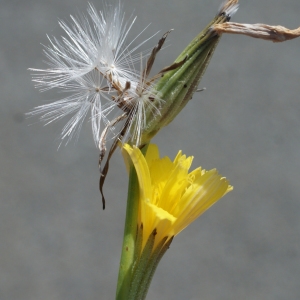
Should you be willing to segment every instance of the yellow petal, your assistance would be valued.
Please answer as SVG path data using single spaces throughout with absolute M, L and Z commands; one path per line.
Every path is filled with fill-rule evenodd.
M 123 148 L 128 154 L 135 168 L 139 182 L 140 190 L 140 194 L 142 198 L 151 198 L 151 180 L 148 166 L 146 161 L 145 158 L 138 147 L 132 147 L 127 144 L 126 143 L 123 147 Z
M 149 144 L 148 147 L 145 157 L 148 165 L 152 163 L 152 161 L 154 161 L 158 159 L 159 159 L 159 150 L 157 145 L 153 144 Z
M 165 236 L 171 237 L 173 236 L 172 229 L 174 223 L 177 219 L 168 212 L 161 208 L 151 203 L 146 199 L 142 199 L 140 205 L 141 223 L 143 223 L 143 235 L 144 233 L 143 243 L 142 247 L 144 247 L 147 240 L 151 233 L 152 233 L 153 229 L 157 229 L 157 235 L 155 239 L 155 244 L 154 248 Z

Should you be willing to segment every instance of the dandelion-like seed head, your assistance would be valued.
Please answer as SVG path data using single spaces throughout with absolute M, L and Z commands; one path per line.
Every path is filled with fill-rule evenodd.
M 78 134 L 86 117 L 90 115 L 94 139 L 97 146 L 105 142 L 109 132 L 114 132 L 114 136 L 119 135 L 114 130 L 115 119 L 123 112 L 128 119 L 125 123 L 128 128 L 123 138 L 129 139 L 131 128 L 135 127 L 134 133 L 139 137 L 135 140 L 139 140 L 140 132 L 146 120 L 135 122 L 136 114 L 144 111 L 145 104 L 139 103 L 145 90 L 145 84 L 142 93 L 139 89 L 140 83 L 140 74 L 137 70 L 136 65 L 144 60 L 149 51 L 139 52 L 141 46 L 153 36 L 139 43 L 135 43 L 144 30 L 132 40 L 128 42 L 128 35 L 136 19 L 133 15 L 126 21 L 120 1 L 116 7 L 105 3 L 104 10 L 99 12 L 90 4 L 87 11 L 87 15 L 81 14 L 76 17 L 71 16 L 71 25 L 63 21 L 58 21 L 66 35 L 60 39 L 48 37 L 50 44 L 43 47 L 49 69 L 31 69 L 36 87 L 43 91 L 56 88 L 66 96 L 56 102 L 36 107 L 29 115 L 41 115 L 40 119 L 48 124 L 68 116 L 70 117 L 62 131 L 61 138 L 69 140 Z M 143 120 L 143 115 L 137 117 Z M 103 136 L 104 127 L 106 130 Z

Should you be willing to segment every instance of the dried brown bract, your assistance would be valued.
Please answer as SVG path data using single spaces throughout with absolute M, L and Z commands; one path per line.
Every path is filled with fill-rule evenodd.
M 256 38 L 273 41 L 274 42 L 282 42 L 296 38 L 300 36 L 300 27 L 296 29 L 292 30 L 279 25 L 275 26 L 264 24 L 245 24 L 230 22 L 220 24 L 216 24 L 212 26 L 212 30 L 217 32 L 219 34 L 225 33 L 238 34 L 246 35 L 251 37 Z

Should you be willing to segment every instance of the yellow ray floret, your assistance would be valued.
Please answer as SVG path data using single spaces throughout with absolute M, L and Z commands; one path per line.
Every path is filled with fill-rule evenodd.
M 124 156 L 127 166 L 131 161 L 134 166 L 138 177 L 140 194 L 139 199 L 139 223 L 143 225 L 143 247 L 150 235 L 156 228 L 157 232 L 155 239 L 155 244 L 165 237 L 171 238 L 179 233 L 228 192 L 232 190 L 233 188 L 227 179 L 218 174 L 217 170 L 213 169 L 208 171 L 198 168 L 189 173 L 189 169 L 192 163 L 193 157 L 187 157 L 179 151 L 173 162 L 169 157 L 160 158 L 158 148 L 155 144 L 149 144 L 145 158 L 139 148 L 130 146 L 126 143 L 123 147 Z

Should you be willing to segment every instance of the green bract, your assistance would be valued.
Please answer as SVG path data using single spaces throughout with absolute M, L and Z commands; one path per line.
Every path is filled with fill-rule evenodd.
M 210 29 L 212 25 L 225 23 L 229 20 L 232 13 L 236 11 L 237 6 L 234 2 L 231 6 L 223 7 L 220 12 L 197 37 L 195 37 L 192 41 L 177 58 L 173 63 L 179 65 L 179 67 L 167 72 L 163 73 L 161 77 L 154 86 L 150 94 L 154 99 L 154 105 L 160 106 L 159 110 L 160 114 L 154 117 L 152 115 L 152 109 L 146 111 L 147 126 L 143 130 L 140 145 L 147 144 L 158 131 L 163 127 L 169 124 L 185 106 L 197 89 L 199 83 L 208 65 L 220 38 L 220 36 Z M 129 142 L 135 144 L 134 139 Z M 143 97 L 149 97 L 148 94 Z M 164 100 L 163 105 L 161 99 Z

